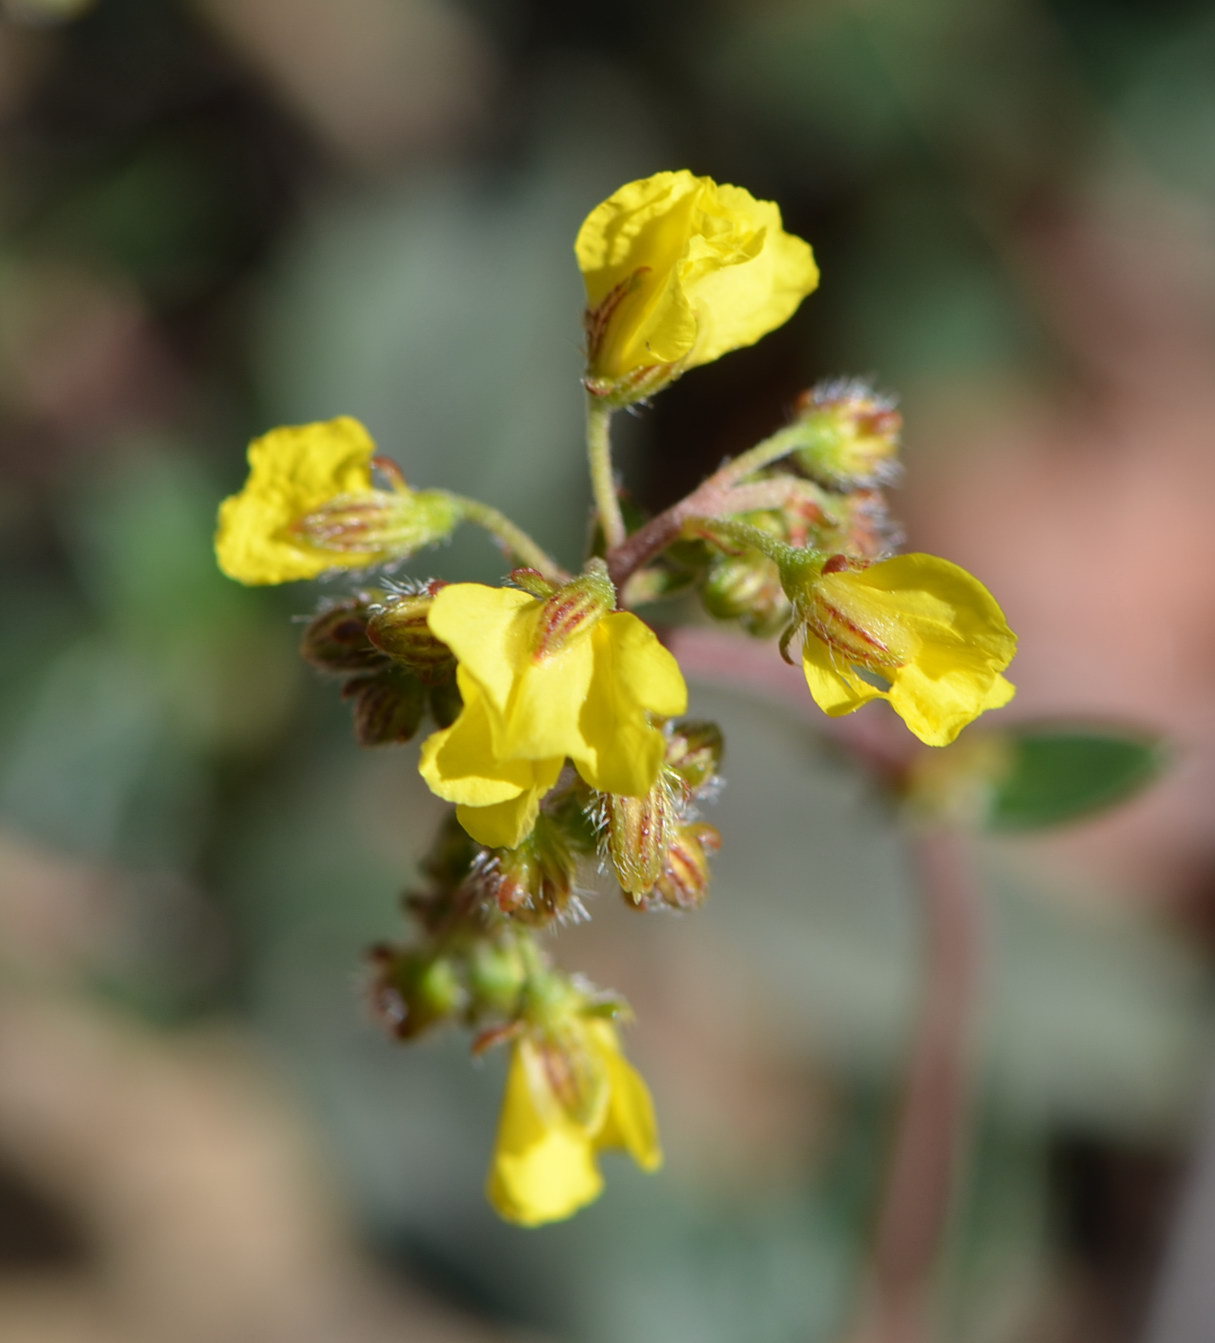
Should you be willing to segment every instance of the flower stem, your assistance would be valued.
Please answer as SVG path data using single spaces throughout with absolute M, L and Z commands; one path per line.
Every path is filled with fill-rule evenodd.
M 806 424 L 800 420 L 778 431 L 730 461 L 718 470 L 711 479 L 721 485 L 732 485 L 778 460 L 805 444 L 809 437 Z
M 608 551 L 625 542 L 627 534 L 614 481 L 611 457 L 610 430 L 611 410 L 593 397 L 588 396 L 587 409 L 587 446 L 593 496 Z
M 757 550 L 778 564 L 782 564 L 798 553 L 797 548 L 754 526 L 731 518 L 717 518 L 705 522 L 704 534 L 710 539 L 722 538 Z
M 970 1115 L 970 1052 L 982 965 L 980 900 L 962 836 L 939 827 L 913 836 L 912 852 L 919 871 L 925 946 L 924 998 L 914 1031 L 903 1100 L 873 1246 L 870 1280 L 856 1339 L 861 1343 L 927 1343 L 933 1336 L 934 1282 L 967 1141 Z
M 552 578 L 563 578 L 567 575 L 560 565 L 525 532 L 498 510 L 479 501 L 447 491 L 440 491 L 459 508 L 463 519 L 481 527 L 495 537 L 507 552 L 526 565 Z

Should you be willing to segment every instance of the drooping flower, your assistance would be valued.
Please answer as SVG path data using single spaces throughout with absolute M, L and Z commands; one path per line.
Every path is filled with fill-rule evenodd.
M 1009 703 L 1016 689 L 1002 674 L 1015 653 L 1016 639 L 994 598 L 980 582 L 958 566 L 932 555 L 908 554 L 869 565 L 835 556 L 818 570 L 786 570 L 785 582 L 804 636 L 803 670 L 814 701 L 831 717 L 850 713 L 874 699 L 885 698 L 920 740 L 933 747 L 947 745 L 980 713 Z
M 626 1150 L 645 1171 L 657 1170 L 662 1160 L 652 1102 L 644 1080 L 622 1055 L 615 1026 L 605 1020 L 575 1018 L 559 1034 L 526 1033 L 514 1043 L 486 1195 L 502 1218 L 528 1227 L 566 1218 L 596 1198 L 604 1186 L 597 1159 L 600 1151 Z
M 682 372 L 750 344 L 784 323 L 818 283 L 818 271 L 809 245 L 783 230 L 778 205 L 753 198 L 746 190 L 683 171 L 661 173 L 625 185 L 589 213 L 574 245 L 587 291 L 587 389 L 615 405 L 653 393 Z
M 458 658 L 457 680 L 465 705 L 454 725 L 429 737 L 423 748 L 419 770 L 434 793 L 457 804 L 460 822 L 477 842 L 493 847 L 514 848 L 532 829 L 542 796 L 554 785 L 567 757 L 590 786 L 601 791 L 642 797 L 653 785 L 664 757 L 666 739 L 650 717 L 671 717 L 686 710 L 686 687 L 676 661 L 644 623 L 631 613 L 611 611 L 614 591 L 595 600 L 585 580 L 577 580 L 546 600 L 521 591 L 470 584 L 447 585 L 437 593 L 428 618 L 431 630 Z
M 221 504 L 215 547 L 220 568 L 230 577 L 247 584 L 274 584 L 314 577 L 336 568 L 359 569 L 405 557 L 447 535 L 458 520 L 457 504 L 441 492 L 413 492 L 400 480 L 392 490 L 376 489 L 371 472 L 376 448 L 364 425 L 351 417 L 340 417 L 329 421 L 278 428 L 251 442 L 248 452 L 250 474 L 243 490 Z

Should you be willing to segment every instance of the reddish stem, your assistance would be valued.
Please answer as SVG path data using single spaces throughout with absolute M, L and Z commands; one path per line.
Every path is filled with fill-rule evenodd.
M 923 999 L 912 1042 L 908 1071 L 874 1242 L 868 1290 L 855 1343 L 927 1343 L 932 1336 L 933 1284 L 953 1200 L 957 1174 L 966 1145 L 969 1104 L 969 1060 L 976 991 L 981 968 L 979 902 L 962 837 L 954 831 L 937 827 L 914 835 L 911 846 L 919 877 L 925 939 Z

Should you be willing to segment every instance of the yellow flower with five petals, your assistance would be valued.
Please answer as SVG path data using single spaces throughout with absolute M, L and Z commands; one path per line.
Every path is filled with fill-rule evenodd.
M 662 1159 L 652 1102 L 644 1080 L 621 1054 L 616 1028 L 609 1021 L 581 1017 L 572 1019 L 558 1034 L 530 1032 L 519 1037 L 513 1048 L 487 1191 L 490 1201 L 501 1216 L 519 1225 L 534 1226 L 568 1217 L 600 1195 L 603 1183 L 597 1160 L 600 1151 L 625 1149 L 646 1172 L 659 1168 Z
M 453 725 L 432 735 L 423 746 L 419 771 L 436 795 L 456 803 L 459 821 L 475 840 L 490 847 L 516 847 L 532 829 L 542 799 L 569 758 L 590 787 L 606 792 L 642 797 L 653 786 L 666 750 L 662 731 L 651 719 L 679 715 L 686 710 L 687 690 L 675 659 L 640 619 L 589 598 L 577 581 L 545 601 L 518 590 L 459 583 L 440 589 L 429 610 L 428 627 L 455 654 L 463 709 Z M 572 588 L 579 602 L 566 597 Z
M 877 698 L 886 699 L 920 740 L 935 747 L 950 744 L 964 727 L 987 710 L 1002 707 L 1012 699 L 1016 689 L 1002 674 L 1014 655 L 1017 641 L 995 599 L 977 579 L 955 564 L 931 555 L 907 554 L 869 565 L 835 556 L 824 565 L 786 566 L 783 577 L 804 637 L 803 670 L 814 701 L 831 717 L 846 714 Z
M 746 190 L 683 171 L 661 173 L 625 185 L 589 213 L 574 244 L 587 291 L 587 389 L 613 404 L 623 404 L 652 393 L 682 372 L 749 345 L 785 322 L 818 283 L 818 271 L 809 244 L 783 230 L 778 205 L 753 198 Z

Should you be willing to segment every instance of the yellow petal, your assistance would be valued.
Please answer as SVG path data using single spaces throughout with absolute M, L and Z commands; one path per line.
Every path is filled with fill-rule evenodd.
M 804 297 L 817 286 L 818 274 L 809 245 L 783 231 L 778 207 L 734 186 L 722 186 L 684 171 L 660 173 L 625 186 L 591 212 L 580 231 L 575 248 L 588 293 L 589 375 L 600 383 L 625 382 L 640 369 L 660 365 L 698 366 L 755 341 L 787 320 Z
M 663 732 L 650 724 L 650 712 L 667 717 L 686 711 L 687 690 L 676 660 L 643 622 L 629 613 L 614 613 L 603 618 L 591 632 L 588 642 L 594 653 L 594 674 L 580 710 L 581 749 L 569 752 L 583 778 L 596 790 L 629 796 L 643 796 L 654 784 L 666 750 Z
M 596 1138 L 596 1145 L 601 1149 L 621 1149 L 627 1151 L 642 1169 L 652 1172 L 662 1165 L 662 1154 L 652 1100 L 646 1083 L 620 1051 L 615 1029 L 609 1022 L 590 1022 L 587 1029 L 593 1033 L 607 1069 L 610 1099 L 605 1121 Z
M 474 680 L 488 701 L 493 731 L 493 751 L 503 761 L 540 759 L 584 753 L 586 748 L 579 720 L 590 688 L 593 668 L 592 631 L 576 637 L 550 655 L 537 659 L 533 655 L 537 622 L 541 615 L 542 603 L 520 591 L 460 583 L 440 590 L 428 615 L 430 628 L 456 654 L 462 673 Z
M 886 697 L 883 691 L 866 683 L 844 658 L 811 632 L 807 632 L 803 649 L 803 671 L 814 702 L 829 716 L 841 716 L 852 712 L 874 699 Z
M 855 575 L 877 599 L 888 594 L 906 625 L 927 643 L 954 650 L 954 655 L 976 665 L 1007 666 L 1016 652 L 1017 638 L 1008 626 L 1001 608 L 983 584 L 961 567 L 937 556 L 911 553 L 886 560 Z
M 485 699 L 461 666 L 457 671 L 457 678 L 464 701 L 463 709 L 452 727 L 433 733 L 423 745 L 419 766 L 421 774 L 433 792 L 448 801 L 482 807 L 514 799 L 534 785 L 536 775 L 531 761 L 503 761 L 494 752 L 491 726 Z
M 504 712 L 511 696 L 518 670 L 530 659 L 533 623 L 523 618 L 528 610 L 538 610 L 539 603 L 521 590 L 474 584 L 451 584 L 440 589 L 430 607 L 427 618 L 430 631 L 449 647 L 466 672 L 471 675 L 498 715 Z
M 480 806 L 458 805 L 456 811 L 457 819 L 466 832 L 477 842 L 491 848 L 517 848 L 534 829 L 543 797 L 556 782 L 565 761 L 559 758 L 536 766 L 536 777 L 534 785 L 514 799 L 492 805 Z
M 1014 697 L 1015 687 L 1001 674 L 975 671 L 957 667 L 942 667 L 931 675 L 932 659 L 924 659 L 919 663 L 905 668 L 897 675 L 889 696 L 892 705 L 915 735 L 928 746 L 945 746 L 954 741 L 963 728 L 985 711 L 1002 707 Z
M 372 490 L 371 462 L 376 446 L 361 423 L 347 416 L 329 421 L 276 429 L 252 442 L 248 452 L 250 474 L 244 489 L 221 504 L 215 547 L 220 568 L 230 577 L 247 584 L 272 584 L 313 577 L 337 567 L 363 568 L 376 561 L 376 554 L 348 553 L 339 555 L 312 546 L 291 531 L 293 523 L 338 496 Z
M 533 1226 L 565 1218 L 598 1197 L 604 1183 L 595 1163 L 592 1140 L 585 1130 L 561 1117 L 555 1106 L 545 1106 L 542 1113 L 536 1102 L 526 1060 L 526 1043 L 520 1043 L 513 1050 L 487 1189 L 488 1198 L 502 1217 L 522 1225 Z

